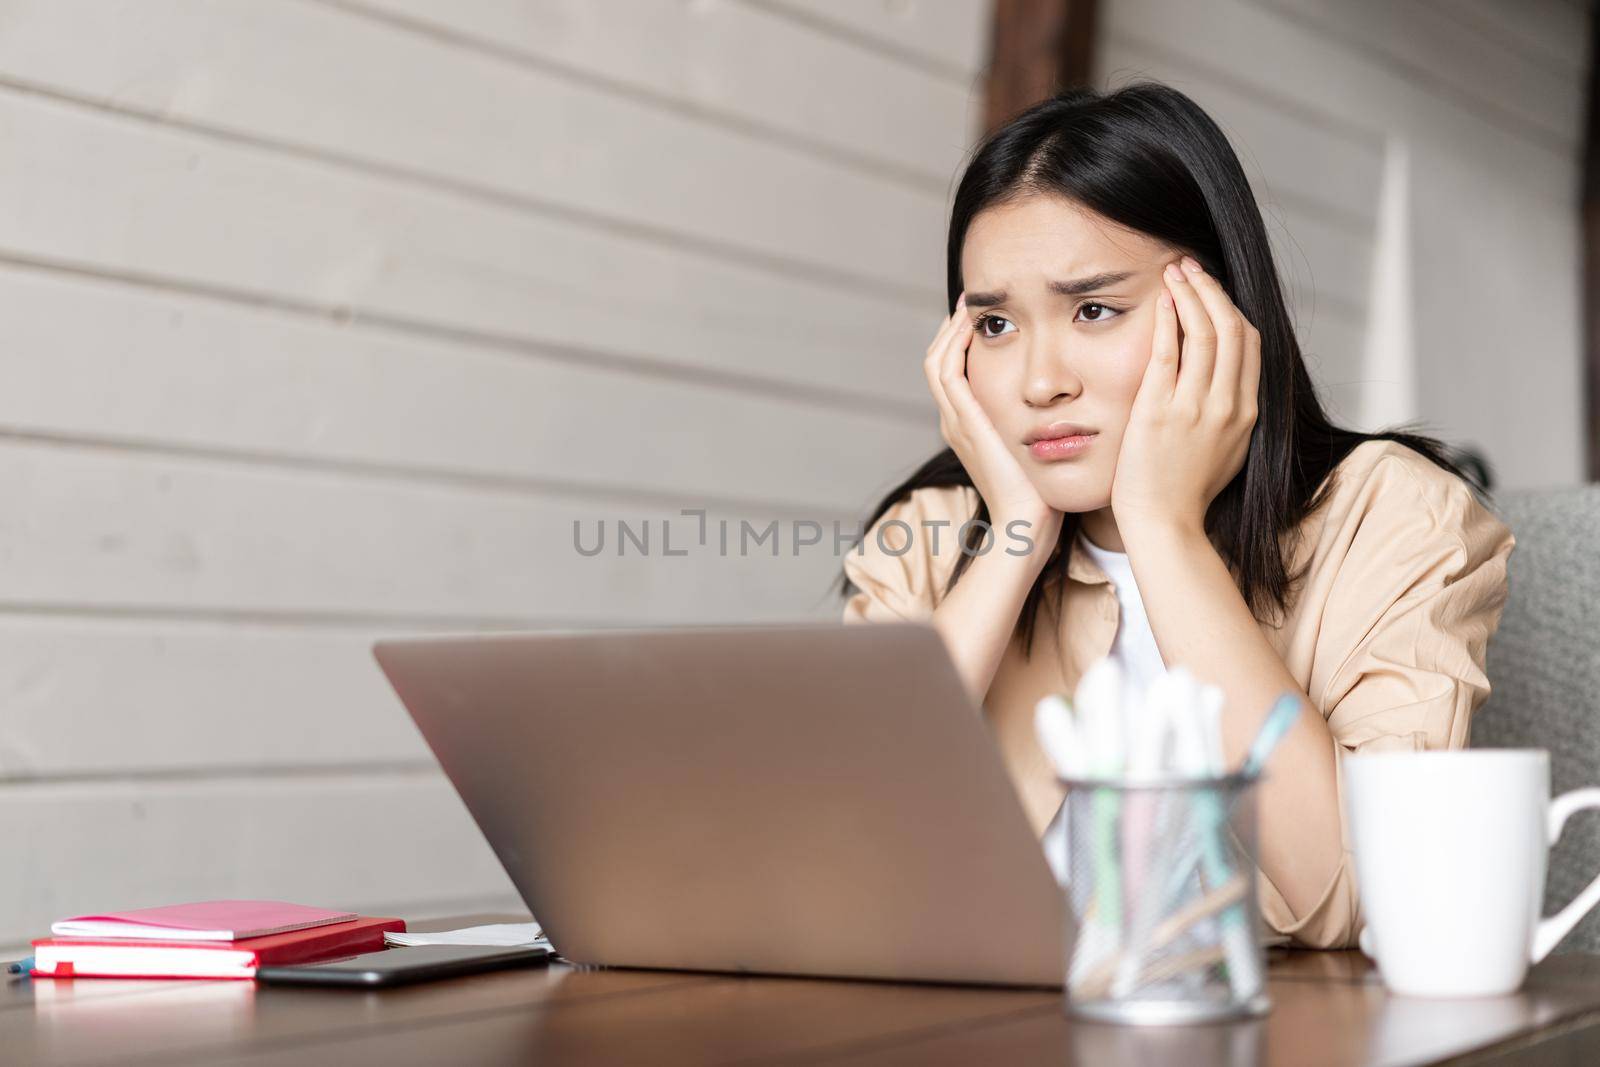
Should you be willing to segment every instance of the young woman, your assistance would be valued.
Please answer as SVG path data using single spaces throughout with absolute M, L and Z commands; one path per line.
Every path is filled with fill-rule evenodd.
M 1489 694 L 1483 657 L 1507 596 L 1506 565 L 1514 540 L 1438 442 L 1405 433 L 1362 434 L 1332 425 L 1316 399 L 1282 294 L 1259 209 L 1236 157 L 1218 126 L 1183 93 L 1142 82 L 1108 94 L 1071 90 L 1027 110 L 986 140 L 969 163 L 954 200 L 948 243 L 949 316 L 927 350 L 924 367 L 948 447 L 893 490 L 868 519 L 866 537 L 844 560 L 845 620 L 926 619 L 940 632 L 968 690 L 980 702 L 1036 832 L 1044 833 L 1064 795 L 1033 735 L 1033 707 L 1044 694 L 1072 691 L 1086 666 L 1109 654 L 1136 680 L 1179 665 L 1224 691 L 1224 751 L 1236 766 L 1274 698 L 1288 690 L 1302 698 L 1302 715 L 1276 753 L 1259 795 L 1261 904 L 1268 925 L 1307 946 L 1352 946 L 1362 921 L 1340 802 L 1339 761 L 1351 751 L 1463 747 L 1472 713 Z

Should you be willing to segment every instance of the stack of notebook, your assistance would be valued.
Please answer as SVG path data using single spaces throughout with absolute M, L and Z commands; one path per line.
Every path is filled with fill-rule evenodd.
M 252 978 L 258 966 L 303 963 L 382 950 L 385 932 L 406 930 L 403 919 L 371 917 L 275 901 L 220 900 L 69 918 L 52 924 L 52 937 L 35 941 L 32 975 L 46 977 L 157 977 Z

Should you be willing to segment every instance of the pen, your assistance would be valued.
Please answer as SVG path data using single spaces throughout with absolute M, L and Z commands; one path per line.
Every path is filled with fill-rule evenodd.
M 1091 962 L 1116 952 L 1121 936 L 1123 906 L 1118 834 L 1119 804 L 1113 783 L 1122 771 L 1124 739 L 1122 733 L 1124 725 L 1123 679 L 1118 663 L 1105 657 L 1089 667 L 1077 683 L 1073 703 L 1078 734 L 1084 752 L 1080 765 L 1090 776 L 1087 825 L 1083 829 L 1093 872 L 1083 889 L 1092 893 L 1094 921 L 1083 925 L 1068 981 L 1072 983 Z M 1075 822 L 1072 829 L 1075 834 L 1081 831 Z
M 1129 996 L 1139 979 L 1146 941 L 1154 907 L 1159 903 L 1151 886 L 1160 876 L 1159 862 L 1168 850 L 1163 844 L 1168 836 L 1171 812 L 1170 797 L 1164 793 L 1138 789 L 1138 784 L 1161 777 L 1171 728 L 1169 696 L 1173 687 L 1158 676 L 1130 707 L 1126 784 L 1134 787 L 1124 800 L 1122 814 L 1125 914 L 1128 930 L 1112 990 L 1112 996 Z
M 1300 707 L 1299 698 L 1292 692 L 1286 692 L 1279 697 L 1266 716 L 1247 754 L 1241 772 L 1250 777 L 1259 777 L 1270 754 L 1281 741 L 1298 718 Z
M 1263 773 L 1266 761 L 1299 717 L 1300 700 L 1293 692 L 1286 692 L 1277 699 L 1260 726 L 1241 767 L 1240 774 L 1250 778 L 1257 778 Z M 1193 860 L 1174 871 L 1174 875 L 1186 875 Z M 1214 702 L 1208 702 L 1201 709 L 1206 712 L 1221 711 L 1213 706 Z M 1189 772 L 1197 775 L 1205 773 L 1204 767 L 1190 767 Z M 1198 743 L 1198 738 L 1189 738 L 1189 744 Z M 1220 727 L 1216 735 L 1220 741 Z M 1169 896 L 1174 892 L 1169 888 Z M 1220 770 L 1220 761 L 1216 764 Z
M 6 967 L 9 974 L 16 975 L 27 975 L 32 969 L 34 965 L 34 957 L 30 957 L 25 958 L 7 963 Z
M 1220 738 L 1221 691 L 1208 685 L 1201 690 L 1197 716 L 1179 716 L 1177 723 L 1189 759 L 1191 772 L 1215 776 L 1224 774 Z M 1201 790 L 1192 799 L 1195 828 L 1199 841 L 1199 857 L 1202 880 L 1210 889 L 1225 884 L 1235 875 L 1229 865 L 1222 837 L 1227 824 L 1227 811 L 1214 791 Z M 1262 978 L 1256 957 L 1256 947 L 1249 919 L 1242 907 L 1234 906 L 1219 915 L 1222 945 L 1226 956 L 1228 977 L 1236 998 L 1245 999 L 1258 993 Z M 1188 877 L 1188 863 L 1183 863 L 1172 873 L 1183 876 L 1168 885 L 1168 894 L 1179 894 Z
M 1298 718 L 1300 701 L 1291 691 L 1280 696 L 1269 711 L 1252 743 L 1240 770 L 1241 774 L 1252 779 L 1260 777 L 1271 753 L 1282 740 Z M 1174 869 L 1166 895 L 1169 900 L 1181 892 L 1182 884 L 1187 878 L 1194 862 L 1194 856 Z M 1232 817 L 1231 804 L 1223 816 L 1224 821 Z M 1209 705 L 1202 710 L 1212 710 Z
M 1123 681 L 1120 670 L 1114 661 L 1105 659 L 1092 666 L 1080 681 L 1077 704 L 1087 739 L 1095 775 L 1107 779 L 1117 778 L 1123 772 L 1124 752 L 1124 720 Z M 1093 799 L 1093 813 L 1097 870 L 1096 891 L 1102 898 L 1103 924 L 1114 944 L 1122 924 L 1121 873 L 1118 852 L 1119 797 L 1110 789 L 1096 789 Z

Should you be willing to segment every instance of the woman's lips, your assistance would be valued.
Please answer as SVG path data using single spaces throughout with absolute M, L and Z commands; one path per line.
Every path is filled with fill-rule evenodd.
M 1097 434 L 1086 434 L 1035 440 L 1029 447 L 1031 453 L 1036 459 L 1047 461 L 1071 458 L 1080 454 L 1087 449 Z

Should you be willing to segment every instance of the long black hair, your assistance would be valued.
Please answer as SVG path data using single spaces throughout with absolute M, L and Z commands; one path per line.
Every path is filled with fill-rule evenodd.
M 1235 153 L 1217 124 L 1188 96 L 1159 82 L 1137 81 L 1107 94 L 1081 87 L 1062 91 L 1016 116 L 982 142 L 965 170 L 953 202 L 947 245 L 947 287 L 950 312 L 964 287 L 960 267 L 964 241 L 971 222 L 986 207 L 1038 193 L 1065 198 L 1110 220 L 1190 253 L 1220 284 L 1260 335 L 1261 363 L 1257 416 L 1244 466 L 1208 507 L 1204 524 L 1258 620 L 1284 608 L 1297 575 L 1289 575 L 1283 538 L 1326 499 L 1329 475 L 1355 446 L 1372 439 L 1390 440 L 1408 446 L 1486 495 L 1490 476 L 1482 460 L 1453 450 L 1436 440 L 1397 429 L 1368 434 L 1338 427 L 1329 420 L 1316 395 L 1285 302 L 1260 210 Z M 1067 512 L 1057 543 L 1025 600 L 1019 619 L 1025 655 L 1031 651 L 1037 613 L 1051 590 L 1057 609 L 1079 516 Z M 869 533 L 885 512 L 919 488 L 974 485 L 952 448 L 928 460 L 880 502 L 862 528 Z M 989 534 L 988 506 L 980 499 L 945 591 L 955 585 Z M 855 589 L 846 574 L 838 582 L 842 596 Z

